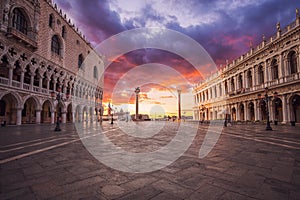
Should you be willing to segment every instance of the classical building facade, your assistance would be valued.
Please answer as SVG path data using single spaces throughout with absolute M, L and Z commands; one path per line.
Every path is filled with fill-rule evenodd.
M 51 0 L 4 0 L 0 2 L 0 72 L 0 121 L 6 121 L 7 124 L 14 124 L 18 125 L 26 123 L 53 123 L 58 119 L 64 123 L 71 122 L 92 121 L 101 115 L 102 109 L 102 101 L 103 87 L 101 74 L 103 69 L 103 62 L 101 56 L 96 53 L 90 44 L 74 25 Z M 54 98 L 59 94 L 63 97 L 60 102 Z M 86 58 L 91 55 L 93 62 L 86 62 Z
M 269 112 L 271 122 L 279 123 L 300 122 L 300 26 L 300 21 L 299 12 L 297 8 L 295 21 L 286 27 L 281 29 L 279 22 L 276 26 L 278 32 L 267 40 L 264 36 L 262 41 L 256 48 L 250 47 L 250 51 L 236 59 L 231 63 L 194 87 L 194 98 L 195 104 L 194 109 L 194 119 L 199 120 L 212 120 L 229 118 L 234 121 L 266 121 Z

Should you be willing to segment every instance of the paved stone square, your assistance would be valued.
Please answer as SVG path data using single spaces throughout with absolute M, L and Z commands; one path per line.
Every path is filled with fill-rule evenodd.
M 294 199 L 299 199 L 300 193 L 300 127 L 282 126 L 272 126 L 273 131 L 265 131 L 265 125 L 235 125 L 224 128 L 217 143 L 209 154 L 201 160 L 198 156 L 199 150 L 208 128 L 208 124 L 200 124 L 197 134 L 188 150 L 172 164 L 160 170 L 146 173 L 131 173 L 115 170 L 101 163 L 90 154 L 82 143 L 73 124 L 62 125 L 62 132 L 54 132 L 54 125 L 32 125 L 1 127 L 0 132 L 1 153 L 0 157 L 1 171 L 1 199 L 173 199 Z M 103 122 L 102 126 L 94 124 L 88 124 L 82 127 L 101 128 L 108 138 L 115 144 L 128 151 L 137 152 L 144 152 L 157 150 L 170 142 L 179 126 L 178 122 L 167 122 L 159 133 L 154 135 L 149 139 L 137 138 L 130 136 L 126 136 L 118 126 L 117 121 L 113 126 L 108 122 Z M 157 122 L 140 122 L 139 126 L 145 126 L 151 132 Z M 185 126 L 196 126 L 192 123 L 183 122 Z M 87 135 L 88 138 L 93 138 L 93 135 Z

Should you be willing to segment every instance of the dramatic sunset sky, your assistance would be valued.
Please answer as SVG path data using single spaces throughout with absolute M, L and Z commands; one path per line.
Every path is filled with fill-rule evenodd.
M 209 54 L 218 67 L 225 64 L 227 60 L 232 61 L 249 50 L 250 42 L 255 46 L 261 42 L 263 33 L 268 38 L 276 33 L 276 23 L 280 22 L 282 28 L 295 21 L 295 9 L 300 7 L 299 1 L 293 0 L 146 0 L 53 0 L 63 11 L 88 39 L 94 47 L 112 36 L 127 30 L 146 27 L 154 27 L 165 28 L 177 31 L 190 37 L 199 43 Z M 182 90 L 183 115 L 191 115 L 193 100 L 191 86 L 207 76 L 212 68 L 203 67 L 198 71 L 188 62 L 180 56 L 170 52 L 149 48 L 145 48 L 129 52 L 114 59 L 105 71 L 104 76 L 104 107 L 110 102 L 120 108 L 121 104 L 124 110 L 129 110 L 133 115 L 134 111 L 134 87 L 141 87 L 140 100 L 140 112 L 158 116 L 163 114 L 176 115 L 177 111 L 177 87 Z M 138 79 L 157 79 L 155 83 L 138 85 Z M 169 66 L 174 70 L 164 71 L 162 66 Z M 133 71 L 137 66 L 142 66 L 139 70 Z M 164 81 L 158 78 L 165 77 Z M 159 63 L 156 65 L 151 65 L 151 63 Z M 182 76 L 177 75 L 175 71 Z

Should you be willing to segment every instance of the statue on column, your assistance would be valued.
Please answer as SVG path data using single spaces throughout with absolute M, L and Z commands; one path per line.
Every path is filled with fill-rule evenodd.
M 135 87 L 136 99 L 136 110 L 135 119 L 138 120 L 139 119 L 138 116 L 139 115 L 138 110 L 139 109 L 138 104 L 138 94 L 140 93 L 140 89 L 138 86 L 136 89 Z
M 280 26 L 280 22 L 277 22 L 276 27 L 277 27 L 277 31 L 280 32 L 281 30 Z

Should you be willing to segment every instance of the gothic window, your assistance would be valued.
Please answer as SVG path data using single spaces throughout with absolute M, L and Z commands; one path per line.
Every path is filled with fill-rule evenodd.
M 16 61 L 15 65 L 15 69 L 13 69 L 13 80 L 18 81 L 20 82 L 21 76 L 21 71 L 22 71 L 20 66 L 19 61 Z
M 60 53 L 60 44 L 58 36 L 54 35 L 52 38 L 51 43 L 51 51 L 58 55 L 62 55 Z
M 95 79 L 98 79 L 98 71 L 96 66 L 94 66 L 94 71 L 93 75 Z
M 82 63 L 83 65 L 83 59 L 84 61 L 83 56 L 81 53 L 78 57 L 78 68 L 83 68 Z
M 61 32 L 62 38 L 64 38 L 66 37 L 66 27 L 64 26 L 62 26 L 62 34 Z
M 46 71 L 43 75 L 42 86 L 43 88 L 47 88 L 47 82 L 48 84 L 47 77 Z
M 248 83 L 249 87 L 252 87 L 252 75 L 251 70 L 248 70 L 247 76 L 248 80 Z
M 263 66 L 260 65 L 258 68 L 258 76 L 259 84 L 263 84 L 264 82 L 264 77 Z
M 289 55 L 289 60 L 290 70 L 291 74 L 297 73 L 297 59 L 295 51 L 292 51 Z
M 50 14 L 49 17 L 49 27 L 53 28 L 54 17 L 53 14 Z
M 271 63 L 272 76 L 273 80 L 278 79 L 278 67 L 277 60 L 275 59 L 273 59 Z
M 49 90 L 54 90 L 54 78 L 52 75 L 49 85 Z
M 39 74 L 38 69 L 35 73 L 34 78 L 34 84 L 33 82 L 34 86 L 37 86 L 38 88 L 39 84 L 39 77 L 38 72 Z
M 15 8 L 13 11 L 13 24 L 12 24 L 15 29 L 23 33 L 23 34 L 27 35 L 28 23 L 25 16 L 22 11 L 18 8 Z
M 29 65 L 27 65 L 25 70 L 24 77 L 24 83 L 29 84 L 31 83 L 31 77 L 30 73 L 31 75 Z

